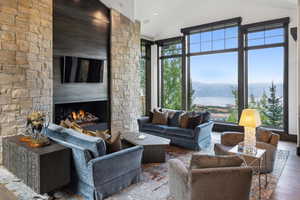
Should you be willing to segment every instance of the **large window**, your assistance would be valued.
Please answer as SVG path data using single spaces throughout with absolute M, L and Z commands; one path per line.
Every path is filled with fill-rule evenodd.
M 233 122 L 237 122 L 238 113 L 237 108 L 237 97 L 238 75 L 237 52 L 231 52 L 227 53 L 211 54 L 207 55 L 193 56 L 190 59 L 191 96 L 191 109 L 195 111 L 199 111 L 208 110 L 212 115 L 212 119 L 218 121 Z
M 180 38 L 175 38 L 165 41 L 159 41 L 160 51 L 160 78 L 159 76 L 160 84 L 160 94 L 161 92 L 160 98 L 162 108 L 175 109 L 182 109 L 182 43 Z
M 189 109 L 193 111 L 209 111 L 213 120 L 223 122 L 229 122 L 236 123 L 238 119 L 238 32 L 240 19 L 239 18 L 233 21 L 226 22 L 215 25 L 199 28 L 195 33 L 188 34 L 187 38 L 188 42 L 187 54 L 189 74 Z
M 139 70 L 140 74 L 140 102 L 142 106 L 142 115 L 147 115 L 147 112 L 150 111 L 150 107 L 151 103 L 150 101 L 151 93 L 151 79 L 150 81 L 151 73 L 151 42 L 146 40 L 142 40 L 141 43 L 141 51 L 140 66 Z
M 243 109 L 248 108 L 253 108 L 258 109 L 261 115 L 262 125 L 268 127 L 288 131 L 288 30 L 289 18 L 285 18 L 257 23 L 253 24 L 241 25 L 241 18 L 234 18 L 232 19 L 186 28 L 181 30 L 184 35 L 184 43 L 185 66 L 183 66 L 183 77 L 187 77 L 184 83 L 188 86 L 184 88 L 183 94 L 186 94 L 187 98 L 182 99 L 187 102 L 187 109 L 195 111 L 200 111 L 207 110 L 211 112 L 213 120 L 217 122 L 238 123 L 239 117 Z
M 175 38 L 157 41 L 159 58 L 159 75 L 158 79 L 159 91 L 159 106 L 171 109 L 182 109 L 194 111 L 210 111 L 212 119 L 223 127 L 232 127 L 232 123 L 238 123 L 242 110 L 246 108 L 254 108 L 259 110 L 261 117 L 263 126 L 273 128 L 288 133 L 288 30 L 289 18 L 285 18 L 245 25 L 241 25 L 242 18 L 235 18 L 182 29 L 180 30 L 185 35 L 179 38 Z
M 245 45 L 247 62 L 246 63 L 248 84 L 247 85 L 248 102 L 247 103 L 248 107 L 258 109 L 260 112 L 263 126 L 279 129 L 284 129 L 285 107 L 285 99 L 286 97 L 284 89 L 286 79 L 285 74 L 285 29 L 279 25 L 279 27 L 272 27 L 266 28 L 265 26 L 257 27 L 253 31 L 250 27 L 245 33 Z

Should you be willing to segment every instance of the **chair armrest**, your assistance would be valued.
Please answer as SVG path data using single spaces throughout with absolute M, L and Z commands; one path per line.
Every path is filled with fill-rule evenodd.
M 135 146 L 130 148 L 126 149 L 110 154 L 96 158 L 90 161 L 89 161 L 88 165 L 89 171 L 91 171 L 93 179 L 94 185 L 98 186 L 115 178 L 119 177 L 128 173 L 135 170 L 141 170 L 141 163 L 142 159 L 143 147 L 141 146 Z
M 249 197 L 252 179 L 252 169 L 249 167 L 228 167 L 224 168 L 217 168 L 195 169 L 191 170 L 191 192 L 192 200 L 200 199 L 199 198 L 200 195 L 204 199 L 230 199 L 249 200 Z M 222 191 L 224 192 L 217 192 Z
M 151 122 L 150 121 L 150 117 L 146 116 L 142 117 L 141 117 L 137 119 L 139 128 L 140 132 L 142 127 L 143 125 L 143 124 Z
M 180 160 L 176 159 L 172 159 L 168 161 L 168 165 L 169 183 L 169 189 L 170 193 L 174 198 L 179 200 L 184 199 L 190 199 L 186 196 L 190 193 L 188 192 L 189 186 L 189 176 L 187 168 L 184 165 Z
M 195 137 L 198 138 L 199 138 L 200 134 L 202 134 L 200 135 L 204 137 L 206 136 L 210 136 L 211 134 L 214 122 L 212 121 L 210 121 L 199 125 L 194 129 Z
M 62 145 L 72 149 L 73 158 L 75 155 L 77 159 L 83 162 L 80 163 L 87 165 L 88 162 L 92 159 L 92 155 L 90 151 L 81 147 L 77 145 L 75 145 L 71 143 L 56 139 L 52 138 L 50 139 Z
M 227 146 L 234 146 L 238 144 L 244 140 L 244 133 L 236 132 L 223 132 L 221 136 L 221 144 Z

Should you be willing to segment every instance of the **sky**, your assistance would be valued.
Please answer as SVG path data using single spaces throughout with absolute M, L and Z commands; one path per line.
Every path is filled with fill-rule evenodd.
M 192 81 L 195 81 L 207 83 L 222 83 L 237 84 L 238 76 L 238 61 L 237 52 L 230 52 L 228 53 L 224 53 L 195 56 L 191 56 L 190 62 L 191 64 L 191 75 Z M 255 50 L 249 50 L 248 55 L 248 78 L 249 84 L 254 83 L 268 83 L 272 82 L 277 83 L 282 83 L 283 81 L 284 47 L 277 47 L 275 48 L 271 48 Z M 235 28 L 231 28 L 224 31 L 202 34 L 201 36 L 198 34 L 191 37 L 191 52 L 199 51 L 200 47 L 199 43 L 201 43 L 201 51 L 217 50 L 220 49 L 236 47 L 236 39 L 234 39 L 237 33 Z M 250 45 L 257 45 L 265 43 L 268 44 L 282 42 L 282 29 L 269 30 L 271 31 L 253 33 L 248 35 Z M 211 42 L 208 42 L 212 37 L 217 40 L 212 47 Z M 227 43 L 224 43 L 224 38 L 229 38 Z M 263 39 L 265 35 L 267 39 Z

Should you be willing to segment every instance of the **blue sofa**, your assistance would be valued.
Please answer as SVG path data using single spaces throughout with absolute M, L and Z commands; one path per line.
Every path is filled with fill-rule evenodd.
M 138 119 L 139 131 L 158 136 L 166 138 L 171 140 L 171 144 L 190 149 L 200 151 L 198 150 L 204 149 L 210 146 L 211 142 L 211 134 L 213 126 L 213 122 L 211 121 L 198 125 L 195 129 L 191 129 L 181 128 L 177 126 L 152 124 L 149 117 L 142 117 Z
M 143 150 L 143 147 L 139 146 L 130 147 L 111 154 L 106 154 L 106 144 L 102 139 L 81 134 L 71 129 L 66 129 L 58 125 L 51 124 L 46 131 L 45 131 L 48 137 L 57 142 L 72 149 L 73 159 L 71 174 L 71 187 L 74 192 L 84 197 L 85 200 L 101 200 L 109 196 L 122 190 L 131 184 L 139 182 L 141 171 L 141 162 Z

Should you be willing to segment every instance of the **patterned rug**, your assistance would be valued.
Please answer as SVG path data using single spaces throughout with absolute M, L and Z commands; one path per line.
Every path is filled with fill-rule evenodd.
M 170 200 L 173 198 L 169 196 L 168 183 L 168 167 L 166 162 L 161 164 L 151 164 L 143 165 L 142 181 L 139 183 L 131 186 L 121 192 L 106 199 L 107 200 Z M 41 196 L 36 194 L 29 188 L 4 168 L 0 166 L 0 184 L 6 187 L 10 191 L 12 191 L 19 200 L 44 199 L 47 200 L 59 199 L 64 200 L 81 200 L 82 198 L 67 193 L 62 191 L 58 192 L 60 198 L 56 198 L 45 195 Z M 262 200 L 266 200 L 269 199 L 276 186 L 279 179 L 284 168 L 289 155 L 289 151 L 282 150 L 278 150 L 274 169 L 273 173 L 268 175 L 268 183 L 267 188 L 262 187 Z M 170 147 L 167 151 L 167 159 L 177 158 L 183 162 L 188 168 L 190 160 L 192 154 L 196 152 L 187 150 L 176 147 Z M 258 199 L 258 177 L 254 176 L 252 185 L 251 196 L 251 200 Z M 205 154 L 213 154 L 212 148 L 199 152 Z M 264 178 L 262 182 L 264 184 Z

